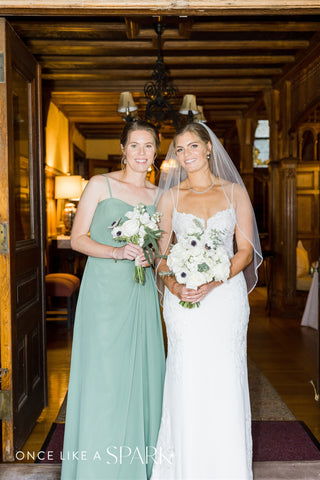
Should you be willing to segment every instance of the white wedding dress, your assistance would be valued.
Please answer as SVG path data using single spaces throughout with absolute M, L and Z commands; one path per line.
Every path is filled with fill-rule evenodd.
M 152 480 L 223 480 L 237 480 L 252 479 L 252 455 L 251 418 L 247 371 L 246 342 L 249 308 L 245 278 L 242 272 L 211 291 L 202 301 L 199 308 L 189 309 L 179 306 L 179 299 L 166 288 L 164 296 L 164 317 L 166 324 L 168 340 L 168 352 L 161 425 L 158 440 L 155 463 L 153 469 Z M 206 226 L 204 220 L 198 218 L 206 227 L 224 230 L 224 245 L 230 257 L 233 257 L 233 240 L 236 218 L 234 208 L 230 207 L 217 213 L 208 220 Z M 177 239 L 190 229 L 190 223 L 196 217 L 191 214 L 181 213 L 175 210 L 172 221 Z

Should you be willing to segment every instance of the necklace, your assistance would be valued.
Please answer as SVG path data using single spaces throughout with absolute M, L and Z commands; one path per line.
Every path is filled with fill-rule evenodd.
M 216 178 L 214 177 L 213 183 L 206 189 L 203 191 L 197 191 L 190 187 L 188 183 L 188 179 L 186 179 L 186 185 L 188 189 L 194 193 L 199 194 L 203 194 L 210 190 L 215 184 Z

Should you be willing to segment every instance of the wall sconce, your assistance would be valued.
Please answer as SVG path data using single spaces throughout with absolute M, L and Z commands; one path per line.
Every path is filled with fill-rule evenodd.
M 65 175 L 61 176 L 55 176 L 55 198 L 58 199 L 69 200 L 66 204 L 64 209 L 62 213 L 62 220 L 64 224 L 65 228 L 65 235 L 68 236 L 70 235 L 72 226 L 76 211 L 76 207 L 74 203 L 70 201 L 71 200 L 80 198 L 82 191 L 82 177 L 79 175 Z

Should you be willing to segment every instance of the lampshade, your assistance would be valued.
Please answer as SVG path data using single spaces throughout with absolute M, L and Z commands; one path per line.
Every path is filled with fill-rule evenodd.
M 81 180 L 81 195 L 84 190 L 89 180 L 87 180 L 83 178 Z M 73 198 L 72 198 L 69 200 L 76 201 L 80 201 L 80 196 Z
M 197 114 L 198 112 L 198 108 L 196 104 L 196 96 L 191 94 L 185 94 L 183 98 L 182 104 L 180 108 L 179 113 L 183 114 L 188 115 L 190 110 L 193 114 Z
M 199 113 L 196 115 L 195 116 L 195 120 L 199 122 L 201 121 L 202 122 L 206 122 L 206 119 L 203 112 L 203 107 L 198 105 L 197 104 L 197 108 Z
M 128 91 L 124 91 L 126 92 L 121 92 L 120 97 L 118 108 L 118 112 L 123 113 L 128 113 L 137 110 L 137 107 L 133 99 L 132 94 Z
M 55 199 L 71 199 L 80 198 L 82 191 L 82 177 L 79 175 L 63 175 L 55 177 Z

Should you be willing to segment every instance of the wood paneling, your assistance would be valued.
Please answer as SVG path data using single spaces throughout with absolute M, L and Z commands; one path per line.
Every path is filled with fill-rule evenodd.
M 302 194 L 297 193 L 297 229 L 298 235 L 304 234 L 312 234 L 316 226 L 314 225 L 315 209 L 315 196 L 311 194 Z
M 320 218 L 319 220 L 320 208 L 319 201 L 320 197 L 319 182 L 320 166 L 318 162 L 310 162 L 308 163 L 298 163 L 297 172 L 297 239 L 302 241 L 304 246 L 308 252 L 310 261 L 314 261 L 318 259 L 320 246 Z

